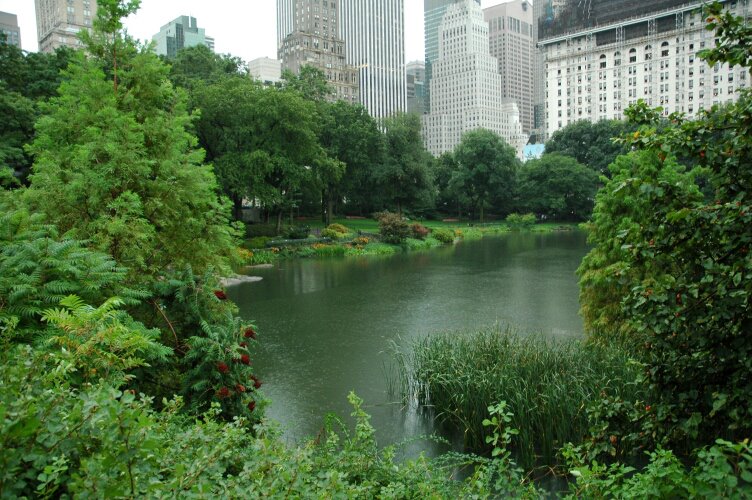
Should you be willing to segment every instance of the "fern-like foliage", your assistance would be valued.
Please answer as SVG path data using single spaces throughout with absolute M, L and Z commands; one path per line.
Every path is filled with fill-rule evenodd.
M 119 382 L 133 378 L 128 372 L 138 367 L 146 366 L 153 361 L 164 362 L 172 353 L 171 349 L 159 343 L 159 331 L 155 329 L 148 329 L 142 324 L 135 321 L 126 313 L 118 309 L 124 305 L 123 299 L 115 297 L 109 298 L 98 307 L 91 306 L 78 296 L 72 295 L 61 300 L 59 308 L 47 309 L 41 317 L 44 321 L 54 326 L 53 332 L 47 342 L 51 346 L 61 349 L 68 355 L 83 380 L 102 378 Z
M 182 356 L 178 370 L 180 374 L 180 390 L 188 408 L 198 413 L 205 411 L 213 403 L 217 402 L 221 405 L 223 417 L 229 420 L 237 416 L 245 416 L 248 421 L 255 421 L 264 402 L 259 390 L 260 382 L 253 373 L 252 364 L 253 348 L 256 342 L 255 327 L 237 316 L 237 307 L 225 298 L 215 271 L 210 269 L 201 275 L 195 275 L 189 266 L 182 271 L 166 278 L 155 285 L 155 296 L 159 301 L 159 310 L 154 313 L 168 322 L 177 343 L 176 349 Z
M 118 295 L 125 305 L 134 305 L 149 295 L 145 291 L 132 289 L 121 285 L 125 272 L 110 256 L 87 249 L 84 242 L 59 235 L 55 227 L 43 224 L 39 215 L 31 215 L 21 210 L 12 210 L 0 216 L 0 334 L 6 341 L 19 342 L 29 342 L 44 328 L 40 321 L 43 310 L 57 305 L 67 296 L 76 295 L 89 304 L 100 304 L 103 297 Z

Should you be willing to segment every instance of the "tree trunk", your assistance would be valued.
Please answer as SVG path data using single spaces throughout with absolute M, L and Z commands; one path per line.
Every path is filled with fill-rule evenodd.
M 480 205 L 480 224 L 483 224 L 484 220 L 484 206 L 482 202 Z
M 283 215 L 283 210 L 284 209 L 280 208 L 277 215 L 276 228 L 276 232 L 278 236 L 281 232 L 282 221 Z
M 334 209 L 334 198 L 333 193 L 331 188 L 327 190 L 327 198 L 326 221 L 326 225 L 329 226 L 332 222 L 333 215 Z
M 236 196 L 232 196 L 233 208 L 233 216 L 236 221 L 242 220 L 242 197 Z
M 321 208 L 321 218 L 322 224 L 323 222 L 325 226 L 328 226 L 327 219 L 327 212 L 325 200 L 326 198 L 326 190 L 322 190 L 321 197 L 320 210 Z
M 402 215 L 402 210 L 401 203 L 398 199 L 397 204 L 397 208 L 398 214 L 400 217 L 401 219 Z

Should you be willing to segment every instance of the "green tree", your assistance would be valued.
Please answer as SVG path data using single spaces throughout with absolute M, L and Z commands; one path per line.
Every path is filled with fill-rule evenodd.
M 438 193 L 436 206 L 439 211 L 448 214 L 456 212 L 457 218 L 462 220 L 463 212 L 470 206 L 470 202 L 452 181 L 453 177 L 458 170 L 459 166 L 452 152 L 446 152 L 436 159 L 434 171 L 435 175 L 435 180 Z
M 546 143 L 546 150 L 544 154 L 557 153 L 569 156 L 601 175 L 609 176 L 608 167 L 617 156 L 629 152 L 623 143 L 614 142 L 614 139 L 634 131 L 635 127 L 627 122 L 616 120 L 602 120 L 594 123 L 587 120 L 579 120 L 555 132 Z
M 234 244 L 234 232 L 228 223 L 226 204 L 218 198 L 211 168 L 202 164 L 203 152 L 196 147 L 196 139 L 188 132 L 192 118 L 186 113 L 184 96 L 174 91 L 166 80 L 168 68 L 146 49 L 137 49 L 130 40 L 121 35 L 121 26 L 112 18 L 130 11 L 114 0 L 108 0 L 99 6 L 96 31 L 90 41 L 96 53 L 119 58 L 117 62 L 80 55 L 70 67 L 57 97 L 44 106 L 46 114 L 37 124 L 38 135 L 30 150 L 36 155 L 32 185 L 26 194 L 29 206 L 42 213 L 63 232 L 91 241 L 94 247 L 112 255 L 120 265 L 128 267 L 130 279 L 141 282 L 157 278 L 172 269 L 191 264 L 198 272 L 210 266 L 223 267 Z M 105 69 L 112 69 L 113 79 L 105 77 Z M 114 30 L 108 33 L 101 32 L 103 27 Z
M 637 222 L 597 239 L 596 245 L 616 245 L 625 250 L 622 255 L 626 270 L 638 270 L 638 275 L 617 298 L 633 330 L 632 343 L 645 366 L 644 381 L 653 395 L 651 416 L 642 420 L 644 433 L 655 436 L 658 443 L 670 443 L 683 452 L 721 437 L 731 439 L 748 437 L 752 429 L 752 393 L 750 299 L 752 295 L 752 260 L 749 250 L 752 243 L 752 201 L 750 197 L 752 182 L 752 93 L 741 89 L 737 102 L 702 112 L 692 121 L 675 112 L 669 118 L 671 125 L 663 126 L 660 109 L 650 109 L 642 102 L 628 110 L 628 116 L 640 128 L 625 140 L 626 145 L 652 157 L 650 162 L 673 164 L 675 158 L 695 158 L 714 193 L 712 198 L 701 197 L 669 177 L 663 182 L 660 175 L 643 180 L 635 170 L 612 192 L 617 198 L 625 188 L 647 209 Z M 708 29 L 717 29 L 718 45 L 700 54 L 707 62 L 752 63 L 752 30 L 743 19 L 726 12 L 718 1 L 707 8 Z
M 175 86 L 192 90 L 201 84 L 213 83 L 230 76 L 246 76 L 245 68 L 241 59 L 230 55 L 221 55 L 215 53 L 205 45 L 202 44 L 178 50 L 176 57 L 172 59 L 164 57 L 164 61 L 170 65 L 169 77 Z
M 647 152 L 634 152 L 617 158 L 611 166 L 612 178 L 598 191 L 591 220 L 586 226 L 589 233 L 588 240 L 594 247 L 583 260 L 577 272 L 580 277 L 580 313 L 583 318 L 586 331 L 592 340 L 609 344 L 615 343 L 631 347 L 634 343 L 634 330 L 629 313 L 622 308 L 622 301 L 636 283 L 641 283 L 655 271 L 651 261 L 645 262 L 643 266 L 635 266 L 633 260 L 633 246 L 637 241 L 630 236 L 654 218 L 656 209 L 669 211 L 678 210 L 703 200 L 695 181 L 696 173 L 687 172 L 685 168 L 674 161 L 661 162 L 656 156 Z M 643 194 L 657 189 L 665 196 L 660 207 L 653 207 L 653 200 Z
M 400 216 L 404 208 L 414 208 L 432 205 L 435 197 L 435 189 L 432 174 L 430 167 L 432 159 L 429 153 L 424 149 L 421 133 L 421 124 L 419 115 L 402 113 L 384 120 L 383 126 L 385 130 L 385 158 L 383 166 L 377 170 L 375 178 L 386 196 L 386 203 L 395 205 Z
M 341 178 L 326 184 L 325 194 L 326 206 L 326 223 L 330 224 L 336 205 L 342 201 L 343 197 L 347 198 L 348 206 L 362 207 L 369 204 L 368 200 L 373 197 L 372 180 L 376 169 L 383 163 L 384 147 L 384 137 L 375 121 L 363 106 L 351 104 L 342 100 L 326 106 L 320 136 L 321 143 L 330 157 L 342 162 L 346 167 Z
M 61 72 L 67 65 L 73 53 L 72 49 L 62 48 L 51 54 L 33 53 L 25 53 L 15 46 L 0 42 L 0 116 L 5 117 L 0 123 L 0 187 L 14 187 L 26 181 L 32 162 L 31 156 L 23 148 L 32 141 L 34 136 L 34 124 L 40 113 L 38 104 L 56 94 L 62 77 Z
M 480 221 L 483 222 L 485 209 L 494 205 L 497 210 L 508 210 L 511 205 L 514 191 L 516 171 L 520 168 L 520 162 L 517 158 L 514 149 L 495 133 L 485 129 L 477 129 L 465 133 L 454 151 L 454 157 L 458 167 L 451 181 L 452 188 L 470 201 L 470 205 L 478 211 Z
M 518 190 L 519 200 L 522 210 L 529 210 L 555 219 L 576 220 L 584 220 L 590 216 L 599 179 L 597 174 L 570 157 L 558 154 L 548 154 L 537 160 L 531 160 L 524 164 L 519 173 L 518 180 Z
M 246 78 L 228 78 L 196 90 L 195 101 L 202 111 L 196 127 L 201 144 L 206 148 L 208 159 L 214 163 L 217 176 L 224 191 L 233 201 L 237 217 L 243 198 L 256 199 L 262 204 L 277 211 L 279 228 L 284 210 L 295 204 L 295 196 L 304 183 L 314 178 L 313 168 L 326 159 L 316 137 L 317 126 L 314 103 L 304 100 L 295 90 L 265 88 Z
M 303 65 L 298 74 L 294 74 L 289 70 L 285 70 L 282 75 L 285 88 L 299 92 L 306 100 L 317 102 L 322 102 L 330 98 L 334 95 L 334 90 L 328 83 L 323 70 L 309 65 Z

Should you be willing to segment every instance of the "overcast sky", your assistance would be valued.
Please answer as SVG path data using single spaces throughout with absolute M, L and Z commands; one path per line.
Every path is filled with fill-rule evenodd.
M 247 61 L 260 57 L 276 57 L 276 0 L 142 0 L 140 11 L 126 20 L 126 26 L 131 35 L 142 40 L 150 40 L 161 26 L 182 15 L 189 15 L 197 18 L 198 26 L 205 29 L 207 35 L 215 38 L 215 50 L 220 53 L 230 53 Z M 406 48 L 406 61 L 422 60 L 424 56 L 422 0 L 405 0 Z M 20 26 L 23 49 L 30 51 L 38 51 L 34 0 L 0 0 L 0 11 L 17 14 Z M 504 0 L 482 0 L 483 7 L 504 3 Z

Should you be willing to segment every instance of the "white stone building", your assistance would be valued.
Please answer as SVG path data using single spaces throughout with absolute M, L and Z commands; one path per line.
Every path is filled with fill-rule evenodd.
M 269 57 L 261 57 L 248 62 L 248 70 L 251 77 L 266 85 L 273 85 L 281 82 L 282 64 L 280 60 L 268 58 Z
M 652 106 L 662 106 L 664 115 L 679 111 L 691 116 L 716 104 L 735 101 L 737 89 L 750 86 L 750 76 L 747 69 L 718 64 L 711 68 L 696 55 L 699 50 L 714 47 L 714 33 L 706 30 L 701 8 L 703 2 L 695 0 L 651 12 L 634 13 L 632 17 L 618 19 L 588 28 L 562 33 L 539 41 L 538 46 L 544 57 L 545 71 L 545 119 L 547 136 L 576 120 L 624 119 L 625 108 L 642 99 Z M 738 14 L 747 16 L 751 13 L 747 0 L 727 1 L 726 6 Z
M 454 149 L 460 142 L 463 133 L 480 128 L 488 129 L 498 134 L 514 147 L 520 157 L 528 138 L 523 134 L 517 105 L 502 98 L 502 78 L 498 71 L 498 60 L 489 54 L 489 25 L 484 20 L 483 9 L 473 0 L 464 0 L 449 6 L 439 28 L 439 56 L 433 63 L 433 75 L 429 85 L 431 94 L 430 114 L 424 116 L 424 137 L 427 150 L 436 156 Z
M 340 36 L 345 42 L 347 63 L 358 69 L 359 100 L 374 118 L 382 118 L 406 111 L 406 97 L 404 0 L 341 0 L 340 25 Z
M 485 20 L 489 23 L 490 45 L 490 54 L 498 60 L 498 70 L 502 78 L 502 97 L 516 103 L 519 109 L 524 133 L 529 134 L 533 131 L 533 71 L 535 52 L 533 37 L 533 8 L 529 0 L 514 0 L 484 9 Z

